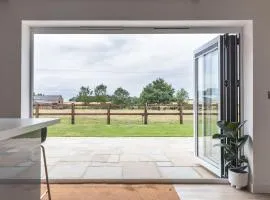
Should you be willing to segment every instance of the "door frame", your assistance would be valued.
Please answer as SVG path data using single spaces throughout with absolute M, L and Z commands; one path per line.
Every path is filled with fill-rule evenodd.
M 84 26 L 76 26 L 72 25 L 68 27 L 66 22 L 61 26 L 53 25 L 46 24 L 43 20 L 39 26 L 38 21 L 23 20 L 23 33 L 24 31 L 24 26 L 26 27 L 27 31 L 26 35 L 29 35 L 26 38 L 27 41 L 22 43 L 22 50 L 27 46 L 29 50 L 29 60 L 30 66 L 23 69 L 26 69 L 24 74 L 28 73 L 31 74 L 27 76 L 28 81 L 27 85 L 30 86 L 26 89 L 30 90 L 27 94 L 27 98 L 23 93 L 22 96 L 22 108 L 25 104 L 28 109 L 26 113 L 25 108 L 21 115 L 23 116 L 32 117 L 33 109 L 32 105 L 33 83 L 33 73 L 34 69 L 33 62 L 33 54 L 34 34 L 182 34 L 220 34 L 233 33 L 243 35 L 243 28 L 241 25 L 235 26 L 211 26 L 207 27 L 196 25 L 192 27 L 184 26 L 167 26 L 163 25 L 157 26 L 137 26 L 139 25 L 131 26 L 109 26 L 103 25 L 101 21 L 98 27 L 95 22 L 94 25 Z M 241 79 L 240 98 L 241 102 L 240 103 L 241 107 L 240 108 L 242 116 L 244 116 L 243 91 L 243 79 Z M 239 69 L 241 74 L 243 74 L 243 51 L 240 51 L 240 64 Z M 196 149 L 195 136 L 196 132 L 194 126 L 194 145 Z M 243 37 L 241 37 L 240 45 L 243 46 Z M 25 82 L 25 77 L 22 77 L 22 82 Z M 22 88 L 27 88 L 24 86 L 27 84 L 22 84 Z M 25 40 L 23 36 L 22 41 Z M 195 93 L 194 98 L 195 100 Z

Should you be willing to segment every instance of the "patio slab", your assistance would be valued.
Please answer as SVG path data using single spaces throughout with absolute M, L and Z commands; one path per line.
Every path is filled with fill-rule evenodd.
M 194 142 L 193 138 L 165 137 L 146 137 L 118 138 L 104 138 L 97 137 L 77 138 L 71 137 L 67 138 L 51 138 L 49 137 L 44 144 L 46 150 L 47 160 L 49 167 L 49 177 L 53 180 L 63 180 L 67 179 L 72 180 L 89 180 L 93 179 L 108 180 L 113 179 L 117 180 L 138 179 L 189 179 L 217 179 L 214 175 L 199 165 L 199 161 L 194 156 Z M 44 178 L 44 170 L 42 166 L 42 178 Z
M 168 161 L 163 162 L 159 161 L 161 162 L 156 162 L 156 165 L 159 167 L 172 167 L 173 165 L 173 163 L 171 161 L 167 162 Z
M 88 167 L 88 163 L 72 163 L 68 162 L 64 163 L 62 162 L 49 169 L 49 178 L 52 179 L 81 179 L 83 176 Z
M 193 168 L 189 167 L 159 167 L 160 172 L 162 177 L 168 179 L 200 179 L 202 178 L 199 173 L 196 172 Z
M 122 167 L 111 167 L 97 166 L 95 167 L 88 167 L 86 170 L 85 174 L 83 175 L 83 179 L 119 179 L 119 177 L 122 177 Z
M 161 177 L 158 169 L 154 162 L 125 162 L 123 168 L 123 178 L 126 179 L 160 179 Z
M 91 160 L 91 161 L 96 162 L 107 162 L 109 158 L 111 155 L 109 154 L 94 154 Z

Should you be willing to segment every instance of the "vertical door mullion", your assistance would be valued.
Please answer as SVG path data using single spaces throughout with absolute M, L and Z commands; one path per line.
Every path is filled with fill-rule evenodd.
M 225 44 L 223 49 L 224 53 L 224 57 L 222 58 L 224 61 L 224 67 L 223 65 L 224 71 L 224 85 L 225 85 L 223 97 L 224 101 L 224 110 L 225 114 L 223 120 L 230 121 L 234 122 L 238 120 L 238 63 L 237 36 L 233 35 L 225 35 L 223 40 Z
M 238 97 L 237 86 L 237 51 L 236 46 L 237 48 L 236 40 L 236 36 L 229 36 L 228 47 L 228 53 L 229 51 L 228 59 L 229 63 L 228 64 L 228 78 L 230 81 L 229 89 L 230 97 L 229 101 L 230 103 L 230 108 L 229 106 L 230 111 L 230 115 L 229 120 L 233 122 L 237 121 L 237 101 Z
M 225 85 L 226 75 L 225 67 L 224 66 L 226 65 L 225 61 L 226 53 L 224 45 L 225 43 L 225 38 L 224 36 L 220 36 L 219 45 L 219 57 L 220 69 L 219 67 L 220 73 L 219 72 L 220 80 L 220 106 L 219 110 L 220 113 L 219 120 L 224 120 L 226 117 L 226 109 L 225 105 L 226 99 L 225 100 L 226 93 L 226 89 Z M 224 177 L 225 175 L 224 167 L 225 163 L 224 156 L 224 150 L 225 149 L 221 148 L 221 170 L 221 177 Z
M 221 36 L 221 40 L 224 44 L 222 48 L 224 52 L 221 54 L 222 66 L 224 74 L 223 75 L 223 90 L 224 90 L 221 94 L 221 99 L 223 99 L 223 107 L 221 113 L 224 113 L 221 118 L 221 120 L 225 120 L 231 122 L 235 122 L 239 120 L 238 116 L 239 112 L 238 105 L 239 107 L 239 91 L 238 87 L 239 77 L 238 73 L 239 63 L 239 55 L 237 37 L 236 35 L 231 35 L 225 34 L 227 35 Z M 222 150 L 222 173 L 225 178 L 227 175 L 226 169 L 224 167 L 225 162 L 224 157 L 224 150 Z M 223 141 L 226 143 L 227 141 Z
M 194 60 L 195 61 L 194 68 L 195 75 L 194 80 L 194 100 L 193 104 L 194 116 L 194 134 L 195 150 L 195 156 L 199 157 L 198 152 L 198 136 L 199 138 L 198 131 L 198 107 L 199 109 L 198 102 L 199 104 L 198 99 L 198 58 L 195 57 Z

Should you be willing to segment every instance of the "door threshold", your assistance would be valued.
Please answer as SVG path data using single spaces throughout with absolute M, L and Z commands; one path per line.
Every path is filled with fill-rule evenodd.
M 73 183 L 82 184 L 132 184 L 227 184 L 229 183 L 227 179 L 218 178 L 216 179 L 50 179 L 49 182 L 53 184 L 75 184 Z M 46 183 L 46 179 L 41 179 L 41 183 Z

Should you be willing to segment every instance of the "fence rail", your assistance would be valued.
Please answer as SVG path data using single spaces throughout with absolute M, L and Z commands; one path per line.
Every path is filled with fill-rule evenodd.
M 85 112 L 81 113 L 79 112 L 75 112 L 75 105 L 71 103 L 71 108 L 70 112 L 66 113 L 60 112 L 59 113 L 53 112 L 40 112 L 40 104 L 36 104 L 35 107 L 35 112 L 32 114 L 37 118 L 39 118 L 39 116 L 71 116 L 71 124 L 75 124 L 75 116 L 107 116 L 107 124 L 111 124 L 111 116 L 117 116 L 115 115 L 122 116 L 142 116 L 143 118 L 143 122 L 144 124 L 148 124 L 148 116 L 171 116 L 176 115 L 174 116 L 179 116 L 179 123 L 183 125 L 183 116 L 186 115 L 193 115 L 193 113 L 184 113 L 182 108 L 183 107 L 179 106 L 178 112 L 158 112 L 160 113 L 154 112 L 148 112 L 147 105 L 144 106 L 144 108 L 143 112 L 133 112 L 129 113 L 119 112 L 111 112 L 111 107 L 112 106 L 108 105 L 107 110 L 107 112 L 101 112 L 97 113 L 91 112 Z M 216 116 L 219 114 L 217 113 L 201 113 L 199 114 L 206 115 L 212 115 Z

